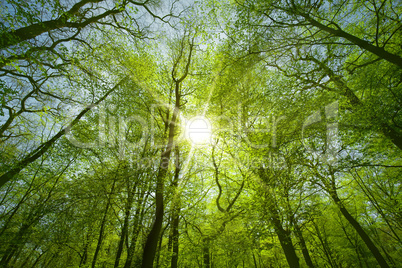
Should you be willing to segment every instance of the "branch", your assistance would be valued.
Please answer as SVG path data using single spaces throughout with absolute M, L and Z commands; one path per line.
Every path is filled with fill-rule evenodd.
M 85 114 L 104 100 L 114 91 L 118 88 L 127 77 L 125 77 L 102 97 L 94 103 L 88 106 L 78 114 L 72 122 L 66 127 L 62 129 L 55 135 L 51 139 L 37 147 L 34 151 L 27 155 L 24 159 L 19 162 L 11 169 L 2 175 L 0 177 L 0 188 L 7 182 L 15 177 L 19 172 L 25 168 L 30 164 L 47 152 L 50 147 L 62 136 L 70 131 L 72 127 L 76 125 L 79 121 Z
M 353 43 L 361 48 L 370 52 L 381 58 L 402 68 L 402 58 L 398 55 L 391 53 L 387 51 L 382 47 L 375 46 L 368 42 L 344 31 L 337 26 L 337 29 L 332 28 L 321 23 L 317 21 L 312 18 L 307 14 L 299 14 L 303 17 L 308 21 L 314 26 L 322 30 L 335 36 L 344 38 Z
M 69 16 L 77 14 L 80 8 L 89 3 L 98 3 L 104 0 L 83 0 L 76 4 L 68 11 L 58 18 L 58 19 L 41 22 L 24 27 L 14 31 L 5 32 L 0 35 L 0 50 L 5 48 L 36 37 L 43 33 L 48 31 L 65 27 L 70 27 L 71 23 L 67 21 Z M 102 15 L 95 17 L 94 18 L 100 17 Z

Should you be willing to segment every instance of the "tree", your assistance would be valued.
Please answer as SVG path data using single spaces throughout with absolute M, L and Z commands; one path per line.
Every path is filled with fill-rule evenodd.
M 385 1 L 202 1 L 180 1 L 80 0 L 49 3 L 34 0 L 22 3 L 8 0 L 1 5 L 0 78 L 0 262 L 2 267 L 227 267 L 396 267 L 402 262 L 400 248 L 402 233 L 400 204 L 401 146 L 401 42 L 400 3 Z
M 171 118 L 168 116 L 165 120 L 165 124 L 167 133 L 167 143 L 162 152 L 158 169 L 158 173 L 156 179 L 155 206 L 155 216 L 153 225 L 151 230 L 147 237 L 147 241 L 144 248 L 142 267 L 153 267 L 153 263 L 160 232 L 162 225 L 164 213 L 164 181 L 169 165 L 172 150 L 174 149 L 174 139 L 176 132 L 176 127 L 178 120 L 180 109 L 183 104 L 181 102 L 182 93 L 181 89 L 182 83 L 188 75 L 192 58 L 194 46 L 194 37 L 190 38 L 191 37 L 185 34 L 179 42 L 178 50 L 173 57 L 173 63 L 171 73 L 174 100 L 174 106 Z
M 133 6 L 142 6 L 146 13 L 163 21 L 168 15 L 162 18 L 154 14 L 148 7 L 148 1 L 142 3 L 130 1 L 124 1 L 111 8 L 104 8 L 105 2 L 84 0 L 75 4 L 70 8 L 64 7 L 58 3 L 48 5 L 44 3 L 35 1 L 23 4 L 11 2 L 5 7 L 8 11 L 15 7 L 16 17 L 21 18 L 20 28 L 16 30 L 3 29 L 0 48 L 5 50 L 1 65 L 2 89 L 2 115 L 7 111 L 8 117 L 0 127 L 0 137 L 5 141 L 11 138 L 25 137 L 25 131 L 36 132 L 28 127 L 18 130 L 17 124 L 27 124 L 24 117 L 46 117 L 53 116 L 52 121 L 58 122 L 65 112 L 60 107 L 60 102 L 65 105 L 77 105 L 77 101 L 73 101 L 69 95 L 75 91 L 71 88 L 63 90 L 54 85 L 56 78 L 59 82 L 65 77 L 65 83 L 76 83 L 85 88 L 73 74 L 77 72 L 77 76 L 88 75 L 86 83 L 99 84 L 105 84 L 105 80 L 98 74 L 88 70 L 93 68 L 84 64 L 85 59 L 74 55 L 80 53 L 66 47 L 74 45 L 85 47 L 81 52 L 89 55 L 95 50 L 86 40 L 94 37 L 90 35 L 82 35 L 81 31 L 88 25 L 95 23 L 124 31 L 128 29 L 120 25 L 130 21 L 130 25 L 136 20 L 131 18 Z M 10 180 L 29 164 L 33 162 L 41 156 L 61 137 L 70 129 L 89 111 L 105 99 L 124 81 L 124 77 L 111 84 L 110 90 L 99 95 L 98 100 L 89 101 L 85 99 L 78 101 L 78 104 L 89 103 L 73 120 L 58 131 L 53 131 L 54 135 L 49 139 L 33 146 L 29 153 L 21 155 L 13 161 L 18 163 L 7 167 L 5 172 L 0 179 L 0 187 Z M 14 18 L 10 12 L 3 15 L 6 19 L 3 27 L 12 25 Z M 135 38 L 144 38 L 136 29 L 128 32 Z M 66 28 L 73 33 L 71 37 L 65 37 Z M 120 13 L 126 14 L 119 21 L 115 15 Z M 26 40 L 34 39 L 35 37 L 37 42 L 26 44 Z M 96 29 L 92 30 L 101 34 L 106 30 Z M 46 15 L 38 9 L 45 9 L 49 11 Z M 50 17 L 51 19 L 43 21 L 44 17 Z M 18 90 L 22 96 L 15 95 Z M 28 12 L 31 7 L 35 11 Z M 98 11 L 102 12 L 94 16 Z M 45 33 L 49 36 L 41 36 Z M 99 42 L 96 46 L 102 46 Z

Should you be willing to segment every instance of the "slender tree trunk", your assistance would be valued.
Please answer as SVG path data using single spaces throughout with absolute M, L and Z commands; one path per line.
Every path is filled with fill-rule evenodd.
M 141 229 L 141 225 L 145 212 L 145 205 L 146 201 L 145 194 L 145 190 L 143 190 L 138 200 L 137 207 L 134 218 L 133 228 L 132 235 L 130 243 L 127 254 L 126 262 L 125 263 L 124 268 L 131 268 L 134 255 L 136 247 L 136 245 L 139 233 Z
M 120 258 L 122 254 L 124 246 L 125 238 L 127 237 L 128 233 L 128 227 L 129 223 L 130 213 L 132 206 L 133 198 L 133 194 L 136 190 L 134 189 L 130 191 L 129 190 L 129 195 L 126 202 L 124 222 L 122 228 L 122 232 L 120 236 L 118 247 L 115 260 L 115 264 L 114 267 L 116 268 L 119 266 Z
M 116 181 L 117 178 L 115 178 L 112 186 L 111 191 L 108 197 L 107 202 L 103 216 L 101 223 L 100 229 L 97 246 L 95 250 L 95 251 L 92 263 L 92 268 L 95 268 L 97 260 L 98 255 L 100 251 L 104 236 L 104 232 L 106 225 L 107 217 L 113 194 Z
M 352 239 L 348 233 L 343 223 L 341 221 L 340 224 L 342 230 L 345 235 L 345 236 L 349 242 L 352 247 L 353 245 L 354 251 L 355 249 L 356 254 L 359 264 L 360 267 L 363 268 L 362 259 L 361 261 L 360 253 L 358 247 L 358 241 L 355 241 L 355 243 L 353 243 Z
M 388 227 L 394 236 L 395 240 L 399 243 L 401 243 L 401 240 L 399 236 L 391 224 L 388 220 L 388 218 L 385 214 L 380 205 L 369 187 L 367 187 L 365 183 L 358 173 L 357 172 L 354 174 L 352 174 L 354 178 L 363 192 L 367 197 L 373 205 L 377 211 L 382 217 L 382 218 L 386 223 Z
M 385 60 L 396 65 L 400 68 L 402 68 L 402 59 L 399 55 L 391 53 L 387 51 L 382 47 L 375 46 L 368 42 L 355 36 L 348 33 L 340 29 L 335 29 L 331 27 L 325 25 L 317 21 L 312 18 L 307 14 L 299 14 L 302 16 L 314 26 L 334 36 L 341 37 L 349 41 L 363 49 L 368 51 L 372 53 L 380 58 Z
M 172 247 L 171 268 L 177 268 L 178 263 L 179 247 L 179 232 L 180 210 L 180 195 L 178 187 L 180 171 L 181 170 L 179 153 L 179 149 L 177 145 L 175 147 L 176 165 L 174 179 L 172 185 L 174 189 L 173 207 L 172 216 Z
M 179 247 L 179 217 L 180 207 L 178 207 L 173 220 L 173 227 L 172 225 L 173 231 L 173 235 L 172 240 L 173 238 L 173 244 L 172 249 L 173 249 L 172 253 L 171 264 L 171 268 L 177 268 L 178 263 Z
M 128 229 L 128 224 L 130 213 L 126 211 L 124 222 L 122 229 L 122 233 L 121 233 L 118 245 L 118 247 L 116 255 L 114 267 L 116 268 L 119 266 L 120 258 L 122 254 L 124 246 L 125 239 L 127 235 Z
M 159 267 L 159 264 L 161 252 L 163 237 L 166 230 L 168 226 L 168 224 L 161 232 L 159 240 L 158 248 L 157 253 L 158 251 L 156 261 L 156 267 Z
M 295 232 L 296 236 L 297 236 L 301 246 L 303 256 L 308 267 L 313 268 L 314 268 L 314 264 L 313 263 L 307 247 L 301 230 L 300 231 L 300 227 L 296 224 L 294 224 Z
M 37 267 L 36 266 L 41 259 L 43 255 L 48 251 L 46 250 L 41 253 L 39 255 L 36 259 L 34 263 L 32 264 L 31 268 Z
M 54 260 L 55 259 L 57 255 L 54 253 L 53 253 L 47 262 L 47 263 L 44 264 L 43 267 L 53 267 L 55 266 L 50 265 Z
M 25 244 L 24 239 L 25 236 L 33 222 L 29 222 L 31 223 L 29 224 L 24 223 L 16 235 L 13 239 L 13 241 L 10 241 L 10 245 L 7 248 L 0 262 L 0 267 L 8 267 L 8 265 L 12 258 L 18 250 L 19 248 Z
M 30 183 L 29 187 L 26 191 L 22 198 L 19 201 L 17 205 L 13 208 L 12 212 L 3 225 L 3 226 L 0 232 L 0 237 L 2 236 L 4 232 L 8 229 L 8 226 L 11 221 L 16 214 L 19 209 L 25 201 L 31 192 L 32 190 L 32 188 L 36 178 L 37 178 L 36 173 Z M 41 163 L 39 167 L 43 166 L 42 165 L 42 163 Z M 40 171 L 39 170 L 39 168 L 38 168 L 36 172 Z
M 130 268 L 132 263 L 132 261 L 136 246 L 138 231 L 139 229 L 138 222 L 140 210 L 138 207 L 135 215 L 133 231 L 132 236 L 129 247 L 127 252 L 127 256 L 124 268 Z
M 210 268 L 210 258 L 209 243 L 209 239 L 207 238 L 203 238 L 203 268 Z
M 169 128 L 169 132 L 168 143 L 165 151 L 161 155 L 160 163 L 156 181 L 155 208 L 155 216 L 150 233 L 148 235 L 146 243 L 144 248 L 142 262 L 142 268 L 152 268 L 156 252 L 160 232 L 162 227 L 164 212 L 164 179 L 167 172 L 170 161 L 170 157 L 173 146 L 173 142 L 176 122 L 179 110 L 180 102 L 180 97 L 178 91 L 178 87 L 177 85 L 176 100 L 176 104 L 172 118 Z
M 27 255 L 25 259 L 20 266 L 21 267 L 27 267 L 27 264 L 31 258 L 32 255 L 34 254 L 38 247 L 38 245 L 34 245 L 36 246 L 31 250 L 31 253 Z
M 327 187 L 331 187 L 328 190 L 328 191 L 331 197 L 334 201 L 340 210 L 342 214 L 345 218 L 357 232 L 376 259 L 381 268 L 387 268 L 389 267 L 386 261 L 378 249 L 364 230 L 354 217 L 352 216 L 344 206 L 338 195 L 336 190 L 335 185 L 327 185 Z
M 82 254 L 80 262 L 79 267 L 81 267 L 86 264 L 87 259 L 88 255 L 88 248 L 90 243 L 89 236 L 89 232 L 88 234 L 87 232 L 86 241 L 84 245 L 83 254 Z
M 282 223 L 279 220 L 279 218 L 273 218 L 272 221 L 275 227 L 275 232 L 277 235 L 280 242 L 282 248 L 285 254 L 286 259 L 290 267 L 295 268 L 296 268 L 300 267 L 299 262 L 299 258 L 298 258 L 293 244 L 289 232 L 283 229 Z
M 171 152 L 173 148 L 174 139 L 177 120 L 181 104 L 180 101 L 181 96 L 180 89 L 181 84 L 188 74 L 194 45 L 194 38 L 190 44 L 189 53 L 186 62 L 185 70 L 183 74 L 179 79 L 175 77 L 177 70 L 176 70 L 183 54 L 184 46 L 182 42 L 180 57 L 174 62 L 172 73 L 172 78 L 175 85 L 174 93 L 175 97 L 175 105 L 169 127 L 168 142 L 165 151 L 162 152 L 159 167 L 156 183 L 155 205 L 156 207 L 154 221 L 150 233 L 148 234 L 143 253 L 142 264 L 142 268 L 152 268 L 156 252 L 160 232 L 162 227 L 164 211 L 164 179 L 167 172 L 170 161 Z
M 253 250 L 252 254 L 255 268 L 258 268 L 257 263 L 254 252 Z
M 319 229 L 319 228 L 315 222 L 313 222 L 313 224 L 315 228 L 315 233 L 317 236 L 319 240 L 323 250 L 325 256 L 330 267 L 337 267 L 339 266 L 335 263 L 334 263 L 330 249 L 328 245 L 327 241 L 324 240 Z

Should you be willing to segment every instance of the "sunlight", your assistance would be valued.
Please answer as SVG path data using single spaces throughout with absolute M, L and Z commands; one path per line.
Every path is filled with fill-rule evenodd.
M 186 137 L 188 141 L 189 141 L 194 145 L 203 145 L 210 144 L 210 142 L 212 131 L 211 125 L 209 120 L 203 116 L 197 116 L 192 118 L 187 122 L 186 127 Z

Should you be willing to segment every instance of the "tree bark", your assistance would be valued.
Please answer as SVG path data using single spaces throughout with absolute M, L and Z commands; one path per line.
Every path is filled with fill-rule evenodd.
M 294 224 L 295 229 L 295 233 L 298 238 L 299 241 L 301 246 L 303 256 L 308 267 L 313 268 L 314 268 L 314 264 L 313 263 L 307 247 L 301 230 L 300 231 L 300 227 L 296 224 Z
M 134 194 L 136 190 L 136 185 L 134 185 L 132 189 L 127 182 L 127 184 L 128 196 L 126 201 L 124 222 L 122 228 L 122 232 L 120 236 L 118 247 L 115 260 L 115 265 L 113 267 L 118 268 L 120 260 L 121 255 L 123 251 L 124 247 L 125 238 L 128 237 L 128 230 L 130 214 L 132 207 L 134 196 Z
M 387 51 L 382 47 L 375 46 L 366 41 L 348 33 L 339 28 L 335 29 L 325 25 L 317 21 L 312 18 L 307 14 L 299 14 L 302 16 L 312 25 L 334 36 L 340 37 L 345 39 L 349 41 L 363 49 L 368 51 L 374 54 L 380 58 L 385 60 L 396 65 L 400 68 L 402 68 L 402 58 L 398 55 L 391 53 Z
M 208 238 L 203 238 L 202 243 L 203 241 L 203 268 L 210 268 L 210 258 L 209 243 L 210 239 Z
M 172 216 L 172 251 L 171 264 L 171 268 L 177 268 L 178 263 L 179 245 L 179 232 L 180 210 L 180 195 L 178 187 L 180 171 L 181 171 L 180 163 L 179 150 L 178 146 L 176 144 L 175 148 L 176 164 L 174 179 L 172 185 L 174 189 L 173 207 Z
M 69 22 L 69 17 L 77 14 L 80 8 L 89 3 L 96 3 L 104 1 L 102 0 L 82 0 L 74 5 L 71 9 L 66 12 L 61 16 L 58 19 L 46 21 L 34 24 L 12 31 L 0 34 L 0 50 L 5 48 L 36 37 L 46 32 L 53 30 L 67 27 L 76 28 L 82 28 L 103 18 L 121 12 L 119 9 L 114 9 L 110 10 L 81 22 Z
M 172 237 L 173 241 L 172 249 L 171 268 L 177 268 L 178 266 L 179 245 L 179 219 L 180 207 L 177 207 L 177 210 L 174 217 L 172 225 L 173 231 Z
M 363 104 L 362 102 L 356 95 L 351 88 L 349 88 L 347 84 L 343 81 L 341 77 L 337 75 L 323 62 L 314 57 L 310 56 L 303 59 L 307 60 L 312 61 L 318 65 L 328 76 L 340 90 L 340 94 L 347 98 L 351 106 L 351 110 L 352 110 L 358 107 L 362 108 Z M 379 128 L 383 135 L 391 140 L 391 142 L 395 144 L 402 151 L 402 134 L 400 133 L 391 126 L 384 122 L 384 119 L 380 118 L 375 115 L 371 115 L 370 119 L 376 122 L 380 122 L 379 124 Z
M 254 267 L 257 268 L 258 268 L 255 256 L 254 251 L 252 251 L 252 254 L 254 263 Z
M 89 234 L 89 232 L 86 236 L 86 241 L 84 245 L 83 253 L 80 260 L 79 267 L 81 267 L 85 265 L 87 261 L 88 253 L 88 248 L 90 243 Z
M 319 240 L 323 250 L 325 256 L 330 267 L 338 267 L 337 263 L 334 260 L 332 256 L 331 251 L 328 244 L 327 240 L 325 239 L 326 235 L 322 236 L 318 226 L 313 220 L 314 229 L 315 227 L 316 234 Z
M 24 237 L 33 223 L 32 221 L 31 223 L 27 224 L 26 223 L 22 224 L 22 225 L 17 234 L 13 238 L 13 240 L 7 248 L 0 262 L 0 266 L 3 267 L 8 267 L 8 265 L 11 260 L 20 247 L 24 245 L 25 244 Z
M 284 229 L 281 222 L 280 217 L 277 206 L 274 198 L 268 190 L 266 196 L 267 200 L 266 201 L 268 211 L 270 215 L 270 220 L 274 226 L 275 232 L 279 240 L 287 261 L 290 267 L 295 268 L 300 267 L 299 260 L 295 249 L 291 239 L 290 232 Z M 268 183 L 269 179 L 261 167 L 258 173 L 263 182 Z M 269 185 L 266 186 L 270 187 Z
M 172 118 L 169 124 L 168 142 L 165 150 L 162 152 L 156 181 L 155 207 L 156 205 L 154 221 L 146 242 L 143 253 L 142 268 L 152 268 L 154 260 L 159 237 L 163 221 L 164 209 L 164 179 L 167 172 L 170 161 L 171 152 L 173 148 L 174 139 L 177 120 L 179 113 L 181 104 L 180 101 L 181 94 L 180 93 L 180 87 L 183 80 L 187 77 L 189 70 L 193 50 L 194 40 L 190 44 L 190 49 L 183 75 L 178 80 L 175 76 L 177 67 L 181 58 L 181 56 L 176 61 L 173 66 L 172 76 L 175 86 L 174 92 L 175 94 L 175 106 L 173 112 Z M 180 55 L 183 53 L 184 48 L 184 44 L 182 43 L 181 51 Z
M 115 178 L 112 186 L 111 191 L 108 197 L 107 202 L 102 219 L 101 224 L 98 240 L 97 247 L 96 247 L 92 263 L 92 268 L 95 268 L 99 251 L 100 251 L 104 236 L 104 232 L 106 224 L 107 216 L 111 202 L 111 201 L 114 191 L 116 180 L 116 178 Z
M 296 268 L 300 267 L 299 263 L 299 259 L 297 255 L 293 244 L 290 236 L 290 232 L 286 231 L 283 227 L 281 222 L 276 212 L 271 218 L 275 228 L 275 232 L 277 235 L 280 242 L 282 248 L 285 254 L 286 259 L 290 267 L 295 268 Z
M 145 190 L 142 190 L 141 194 L 138 200 L 136 212 L 135 213 L 133 226 L 132 235 L 130 243 L 127 254 L 126 262 L 125 263 L 124 268 L 131 268 L 134 254 L 136 247 L 137 240 L 139 233 L 141 230 L 141 225 L 145 212 L 145 205 L 146 201 L 145 194 Z
M 352 216 L 344 206 L 338 195 L 336 190 L 335 185 L 327 185 L 329 194 L 336 204 L 345 218 L 352 226 L 356 231 L 362 239 L 373 255 L 376 259 L 381 268 L 389 268 L 389 266 L 384 258 L 378 249 L 364 230 L 354 217 Z

